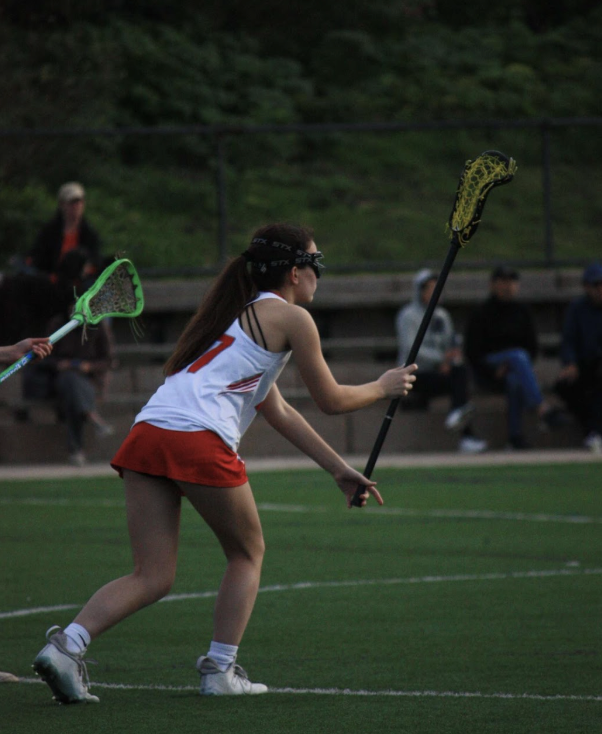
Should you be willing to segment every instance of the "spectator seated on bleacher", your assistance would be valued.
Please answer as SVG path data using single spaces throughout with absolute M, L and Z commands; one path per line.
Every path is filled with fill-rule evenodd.
M 87 327 L 83 336 L 80 329 L 73 330 L 55 344 L 52 356 L 38 364 L 32 364 L 28 373 L 29 391 L 28 397 L 36 399 L 52 399 L 56 403 L 57 416 L 67 424 L 67 446 L 69 462 L 79 467 L 87 463 L 84 451 L 84 426 L 89 420 L 100 437 L 111 435 L 114 429 L 98 413 L 97 405 L 105 393 L 110 370 L 113 363 L 113 343 L 110 322 L 105 320 L 95 327 Z M 52 333 L 70 319 L 68 311 L 51 320 L 47 330 Z
M 584 446 L 595 453 L 602 453 L 602 263 L 593 263 L 585 269 L 582 280 L 585 293 L 571 302 L 567 310 L 561 344 L 561 358 L 562 366 L 558 381 L 555 386 L 556 392 L 565 402 L 568 408 L 576 417 L 584 433 Z
M 74 302 L 74 292 L 80 283 L 80 275 L 87 257 L 80 251 L 73 251 L 62 261 L 56 274 L 24 272 L 0 276 L 0 344 L 14 343 L 33 334 L 43 334 L 51 317 L 66 310 L 70 304 Z
M 57 314 L 64 314 L 84 289 L 83 276 L 89 261 L 86 253 L 80 250 L 73 250 L 62 259 L 55 274 L 24 272 L 0 276 L 0 344 L 10 344 L 18 342 L 32 334 L 48 335 L 48 321 Z M 46 388 L 36 386 L 36 364 L 29 364 L 22 371 L 22 396 L 24 400 L 39 399 L 38 393 L 46 394 Z M 28 408 L 21 404 L 15 410 L 15 417 L 20 420 L 28 420 Z
M 468 399 L 468 373 L 450 314 L 442 306 L 437 306 L 423 339 L 417 358 L 418 368 L 412 393 L 427 407 L 431 399 L 441 396 L 450 396 L 450 409 L 445 421 L 445 427 L 449 430 L 457 430 L 461 435 L 458 448 L 461 453 L 479 453 L 487 449 L 487 443 L 474 435 L 471 423 L 474 406 Z M 396 318 L 396 330 L 399 348 L 398 364 L 404 364 L 420 326 L 437 281 L 437 274 L 425 269 L 418 272 L 413 281 L 414 287 L 414 299 L 399 311 Z
M 517 300 L 520 286 L 520 275 L 515 269 L 505 266 L 498 266 L 493 270 L 490 280 L 490 295 L 483 303 L 475 308 L 469 317 L 465 341 L 465 353 L 478 384 L 485 389 L 505 393 L 507 399 L 508 419 L 508 448 L 518 450 L 530 448 L 523 431 L 523 414 L 525 410 L 537 411 L 542 429 L 554 429 L 566 424 L 567 418 L 557 407 L 553 407 L 544 397 L 532 365 L 538 354 L 538 339 L 533 319 L 529 307 Z

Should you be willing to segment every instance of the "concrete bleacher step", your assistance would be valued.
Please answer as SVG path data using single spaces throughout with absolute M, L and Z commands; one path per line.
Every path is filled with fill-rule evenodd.
M 284 370 L 278 384 L 283 394 L 337 451 L 348 454 L 368 454 L 374 444 L 388 406 L 388 400 L 352 414 L 333 416 L 322 415 L 311 399 L 293 363 Z M 112 373 L 106 397 L 100 408 L 101 414 L 115 426 L 115 435 L 99 440 L 90 426 L 86 432 L 86 452 L 92 461 L 109 461 L 127 433 L 137 412 L 163 380 L 162 365 L 145 363 L 120 367 Z M 62 463 L 67 459 L 65 425 L 57 422 L 52 403 L 30 404 L 30 423 L 14 422 L 13 409 L 18 402 L 13 391 L 12 400 L 7 400 L 0 418 L 0 463 Z M 458 448 L 458 435 L 444 430 L 443 421 L 449 404 L 445 397 L 432 402 L 428 410 L 411 409 L 411 401 L 402 401 L 400 410 L 393 420 L 382 453 L 454 452 Z M 503 396 L 476 392 L 474 398 L 477 408 L 473 423 L 477 435 L 488 440 L 491 449 L 501 449 L 506 443 L 506 426 L 505 403 Z M 240 449 L 242 456 L 294 456 L 299 452 L 279 435 L 259 416 L 243 439 Z M 394 364 L 347 360 L 330 364 L 335 378 L 342 384 L 357 384 L 373 380 Z M 540 434 L 533 416 L 526 416 L 526 434 L 536 448 L 577 447 L 581 445 L 581 436 L 576 426 L 570 425 L 555 433 Z M 538 370 L 543 381 L 548 382 L 553 378 L 556 368 L 555 360 L 543 360 L 538 363 Z
M 381 453 L 396 454 L 430 452 L 453 452 L 458 450 L 459 434 L 445 429 L 444 424 L 446 410 L 442 408 L 442 402 L 437 401 L 437 405 L 428 410 L 404 410 L 402 406 L 391 422 Z M 326 416 L 305 401 L 299 409 L 306 419 L 334 449 L 343 454 L 368 454 L 372 449 L 384 419 L 389 402 L 383 402 L 357 412 L 338 416 Z M 472 424 L 476 435 L 488 441 L 490 450 L 501 450 L 507 444 L 506 417 L 501 401 L 496 395 L 491 399 L 479 400 Z M 277 455 L 290 456 L 298 452 L 287 441 L 268 427 L 260 416 L 251 426 L 241 442 L 241 455 L 264 456 Z M 537 449 L 580 447 L 582 438 L 577 426 L 572 423 L 555 432 L 540 432 L 535 416 L 529 415 L 525 417 L 525 433 L 528 441 Z
M 9 422 L 3 421 L 0 425 L 0 464 L 62 464 L 68 461 L 67 442 L 67 431 L 64 423 L 48 422 Z M 85 426 L 85 453 L 90 461 L 109 461 L 117 450 L 131 425 L 131 418 L 116 418 L 110 421 L 115 429 L 114 435 L 99 439 L 91 426 Z
M 65 424 L 57 423 L 53 403 L 29 404 L 30 423 L 14 422 L 14 407 L 20 402 L 14 384 L 0 395 L 6 405 L 0 414 L 0 463 L 61 463 L 67 460 Z M 99 412 L 116 428 L 114 436 L 99 440 L 90 426 L 86 432 L 86 452 L 92 461 L 109 461 L 127 433 L 138 411 L 163 380 L 162 365 L 147 361 L 119 365 L 111 374 L 106 395 Z M 388 400 L 353 414 L 328 416 L 321 413 L 311 399 L 292 360 L 280 377 L 278 384 L 283 394 L 337 451 L 348 454 L 368 454 L 374 444 L 388 406 Z M 452 452 L 458 449 L 458 436 L 445 430 L 443 423 L 449 404 L 445 398 L 432 401 L 429 410 L 411 409 L 411 400 L 402 400 L 399 412 L 394 418 L 382 451 L 388 453 Z M 478 409 L 474 418 L 474 427 L 478 436 L 487 439 L 491 449 L 501 449 L 506 443 L 505 401 L 503 396 L 489 394 L 476 390 L 473 395 Z M 268 426 L 259 416 L 241 442 L 241 455 L 263 457 L 278 455 L 293 456 L 299 452 Z M 374 380 L 395 363 L 346 359 L 330 361 L 330 366 L 339 384 L 358 384 Z M 568 426 L 558 433 L 542 434 L 537 431 L 535 418 L 526 416 L 526 431 L 530 441 L 538 448 L 581 446 L 581 436 L 575 426 Z M 541 359 L 536 366 L 542 384 L 551 385 L 557 371 L 557 360 Z
M 352 414 L 329 416 L 322 414 L 308 397 L 291 397 L 290 401 L 327 442 L 342 454 L 367 454 L 371 451 L 383 421 L 388 404 L 387 400 Z M 408 454 L 426 452 L 456 452 L 458 447 L 459 434 L 445 430 L 443 423 L 447 407 L 444 400 L 435 401 L 429 410 L 412 410 L 401 408 L 392 421 L 382 452 L 384 454 Z M 0 463 L 22 464 L 63 463 L 67 460 L 65 425 L 54 421 L 49 413 L 45 422 L 18 423 L 5 420 L 0 424 Z M 115 435 L 100 440 L 90 426 L 86 427 L 86 454 L 91 461 L 109 461 L 128 432 L 140 404 L 134 399 L 128 404 L 103 405 L 103 414 L 115 426 Z M 299 451 L 271 428 L 259 415 L 241 441 L 240 452 L 243 457 L 299 456 Z M 492 451 L 504 448 L 506 441 L 506 418 L 502 399 L 498 396 L 483 396 L 476 399 L 477 409 L 472 423 L 478 436 L 487 440 Z M 536 449 L 581 447 L 581 435 L 576 425 L 570 424 L 556 432 L 540 433 L 535 416 L 525 416 L 526 436 Z

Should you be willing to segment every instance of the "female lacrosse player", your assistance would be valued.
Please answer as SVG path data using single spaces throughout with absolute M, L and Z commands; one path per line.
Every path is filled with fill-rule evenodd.
M 227 566 L 215 604 L 213 640 L 206 656 L 201 656 L 196 664 L 201 677 L 201 695 L 256 694 L 267 692 L 266 685 L 250 682 L 241 667 L 235 664 L 237 652 L 256 599 L 265 544 L 259 518 L 244 463 L 236 453 L 241 436 L 258 411 L 280 433 L 332 475 L 349 504 L 359 483 L 364 486 L 362 505 L 371 494 L 380 505 L 383 501 L 374 483 L 347 465 L 283 398 L 274 383 L 292 353 L 313 400 L 327 414 L 355 411 L 380 399 L 406 395 L 412 386 L 416 365 L 389 370 L 374 382 L 355 386 L 338 385 L 322 355 L 318 332 L 311 315 L 300 305 L 311 303 L 322 267 L 311 230 L 277 223 L 257 230 L 249 248 L 224 269 L 184 331 L 166 367 L 166 380 L 137 416 L 133 428 L 111 463 L 124 477 L 128 522 L 134 560 L 134 572 L 100 588 L 65 631 L 53 626 L 47 633 L 48 643 L 34 661 L 34 667 L 61 702 L 98 701 L 87 691 L 83 658 L 88 642 L 132 613 L 166 596 L 175 576 L 181 501 L 184 494 L 215 534 L 226 554 Z

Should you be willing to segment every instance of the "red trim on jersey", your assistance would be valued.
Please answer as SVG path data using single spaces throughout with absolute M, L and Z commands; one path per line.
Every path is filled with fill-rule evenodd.
M 122 476 L 124 468 L 138 472 L 206 486 L 223 487 L 235 487 L 244 484 L 248 481 L 244 463 L 236 453 L 229 448 L 217 434 L 209 430 L 188 432 L 163 429 L 144 422 L 135 424 L 111 462 L 111 466 Z
M 195 373 L 210 362 L 220 353 L 229 347 L 235 342 L 235 338 L 229 335 L 225 334 L 215 341 L 220 343 L 215 347 L 211 348 L 192 364 L 188 368 L 187 372 L 191 373 Z
M 232 383 L 226 387 L 226 390 L 242 392 L 251 391 L 256 387 L 264 373 L 264 371 L 250 377 L 241 379 L 241 380 Z

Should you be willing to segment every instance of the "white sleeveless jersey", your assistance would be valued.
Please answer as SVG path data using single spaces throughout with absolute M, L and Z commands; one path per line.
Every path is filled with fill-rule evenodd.
M 257 344 L 244 332 L 237 319 L 214 345 L 196 360 L 176 374 L 168 376 L 136 417 L 134 423 L 143 421 L 164 429 L 182 431 L 210 430 L 219 435 L 232 450 L 236 451 L 242 436 L 253 420 L 259 408 L 290 357 L 290 352 L 274 353 L 266 350 Z M 282 298 L 276 294 L 261 292 L 255 302 L 268 298 Z

